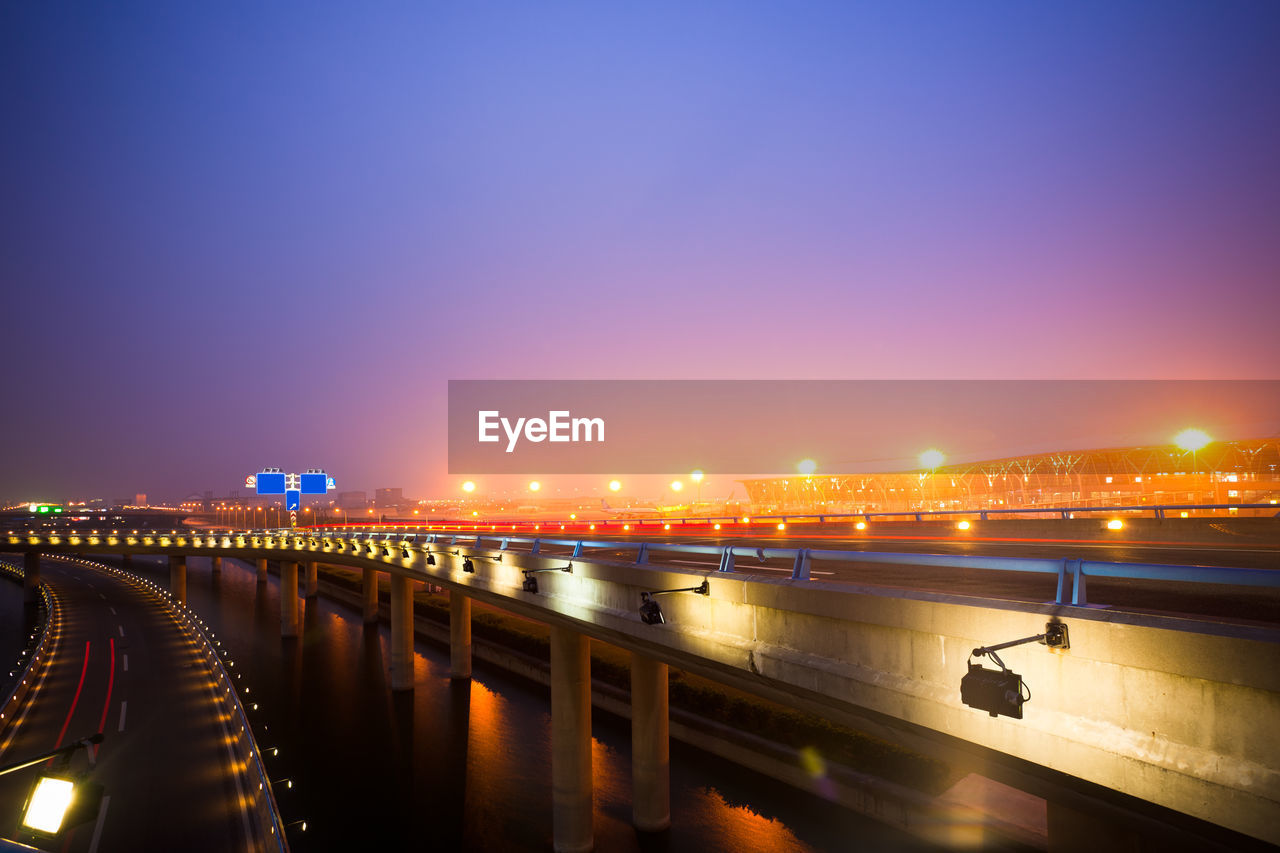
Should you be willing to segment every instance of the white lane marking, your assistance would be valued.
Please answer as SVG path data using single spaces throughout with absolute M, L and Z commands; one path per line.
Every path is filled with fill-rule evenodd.
M 89 853 L 95 853 L 97 852 L 110 800 L 110 795 L 104 795 L 101 801 L 98 816 L 88 849 Z
M 125 724 L 127 708 L 127 700 L 121 700 L 118 732 L 123 732 L 125 728 Z
M 102 593 L 98 593 L 100 599 L 105 600 L 106 600 L 106 596 Z
M 122 625 L 118 625 L 118 629 L 119 635 L 120 637 L 124 637 L 124 630 Z
M 123 655 L 123 671 L 127 672 L 129 668 L 128 657 L 127 653 Z
M 112 615 L 117 615 L 117 610 L 113 607 L 109 607 L 109 609 Z

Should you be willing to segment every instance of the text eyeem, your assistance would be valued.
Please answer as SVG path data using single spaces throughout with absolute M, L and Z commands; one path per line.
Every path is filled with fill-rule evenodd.
M 543 441 L 560 442 L 604 442 L 604 423 L 602 418 L 573 418 L 568 410 L 550 410 L 547 419 L 518 417 L 513 423 L 496 410 L 480 410 L 478 414 L 478 441 L 484 443 L 500 442 L 499 428 L 506 435 L 507 441 L 505 452 L 512 453 L 521 437 L 530 442 L 538 443 Z

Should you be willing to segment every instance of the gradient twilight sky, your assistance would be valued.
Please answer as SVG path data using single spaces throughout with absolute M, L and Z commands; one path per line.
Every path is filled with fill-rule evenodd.
M 0 6 L 0 261 L 9 406 L 0 426 L 0 498 L 163 496 L 236 488 L 251 469 L 324 465 L 348 488 L 403 486 L 411 494 L 454 488 L 445 472 L 446 380 L 456 378 L 1276 378 L 1280 347 L 1280 3 L 1266 2 L 324 3 L 69 3 L 20 0 Z

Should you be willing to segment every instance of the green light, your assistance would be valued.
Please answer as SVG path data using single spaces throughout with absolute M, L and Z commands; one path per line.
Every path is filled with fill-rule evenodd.
M 61 513 L 64 511 L 62 507 L 57 507 L 53 509 L 54 514 L 55 513 Z
M 50 507 L 46 505 L 42 505 L 38 507 L 38 512 L 46 514 L 50 512 Z

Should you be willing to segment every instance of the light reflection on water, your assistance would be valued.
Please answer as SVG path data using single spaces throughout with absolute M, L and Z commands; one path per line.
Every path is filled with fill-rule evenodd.
M 418 642 L 413 693 L 389 692 L 389 629 L 363 625 L 358 612 L 323 598 L 306 602 L 300 639 L 280 639 L 277 578 L 259 588 L 253 568 L 225 559 L 222 577 L 211 581 L 205 561 L 192 558 L 188 572 L 188 603 L 209 623 L 235 659 L 262 710 L 256 729 L 261 747 L 280 746 L 281 753 L 268 768 L 274 778 L 292 777 L 295 787 L 277 794 L 285 820 L 307 819 L 308 832 L 291 840 L 296 850 L 410 844 L 437 850 L 546 851 L 551 840 L 550 707 L 548 690 L 477 662 L 471 682 L 450 680 L 447 649 Z M 629 723 L 597 710 L 593 712 L 596 849 L 603 851 L 793 851 L 926 849 L 924 845 L 844 809 L 674 741 L 671 746 L 672 830 L 657 834 L 638 834 L 631 825 Z M 167 584 L 167 568 L 135 559 L 134 567 Z

